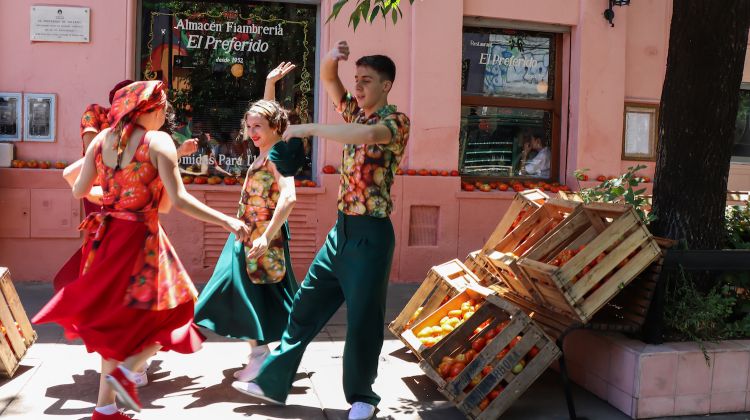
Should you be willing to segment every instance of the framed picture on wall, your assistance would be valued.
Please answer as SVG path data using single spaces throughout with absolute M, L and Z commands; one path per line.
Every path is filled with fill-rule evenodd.
M 24 95 L 24 141 L 53 142 L 55 139 L 56 117 L 56 94 L 37 94 L 29 93 Z
M 22 97 L 21 93 L 0 92 L 0 141 L 20 141 L 22 137 L 22 116 L 21 109 Z
M 624 120 L 622 158 L 624 160 L 637 160 L 654 161 L 656 157 L 657 129 L 658 123 L 658 104 L 638 103 L 625 103 Z

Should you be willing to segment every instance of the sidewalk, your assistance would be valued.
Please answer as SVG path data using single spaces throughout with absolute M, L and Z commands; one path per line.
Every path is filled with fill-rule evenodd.
M 153 358 L 149 378 L 151 383 L 140 391 L 145 410 L 135 417 L 142 420 L 171 418 L 190 419 L 328 419 L 333 420 L 346 419 L 348 407 L 341 388 L 341 357 L 344 345 L 346 309 L 342 308 L 308 348 L 286 407 L 269 407 L 238 393 L 231 388 L 232 372 L 240 367 L 247 354 L 247 346 L 243 343 L 211 335 L 203 350 L 195 354 L 160 353 Z M 99 361 L 96 355 L 87 353 L 80 342 L 68 343 L 62 338 L 62 329 L 53 325 L 35 326 L 40 339 L 30 349 L 13 380 L 0 380 L 0 416 L 4 419 L 89 419 L 96 398 Z M 442 395 L 418 367 L 413 356 L 386 330 L 386 340 L 381 354 L 380 373 L 375 386 L 382 399 L 376 419 L 405 419 L 457 420 L 465 418 Z M 567 419 L 567 409 L 559 377 L 554 371 L 548 371 L 506 412 L 502 419 L 518 420 Z M 578 415 L 591 419 L 621 420 L 629 418 L 586 391 L 575 386 L 574 394 Z M 29 316 L 33 316 L 53 294 L 49 283 L 18 283 L 16 287 Z M 418 285 L 392 285 L 389 290 L 386 321 L 395 318 Z M 731 420 L 750 419 L 747 413 L 709 417 L 713 419 Z M 683 417 L 683 419 L 702 419 L 707 417 Z

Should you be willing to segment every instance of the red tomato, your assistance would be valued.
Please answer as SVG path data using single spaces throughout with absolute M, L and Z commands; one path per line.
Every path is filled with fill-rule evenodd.
M 477 352 L 481 352 L 481 350 L 485 347 L 487 343 L 487 339 L 484 337 L 480 337 L 476 339 L 471 343 L 471 345 L 472 349 Z
M 509 188 L 508 184 L 504 183 L 500 183 L 497 188 L 501 191 L 507 191 Z
M 396 171 L 396 175 L 403 175 L 404 171 L 399 167 Z
M 406 171 L 407 175 L 408 175 L 412 176 L 417 174 L 417 171 L 413 169 L 409 169 Z
M 449 176 L 449 172 L 446 170 L 442 170 L 440 173 L 441 176 Z
M 462 362 L 456 362 L 451 366 L 450 373 L 449 377 L 454 377 L 461 373 L 466 366 L 466 364 Z
M 533 346 L 528 353 L 528 355 L 529 359 L 533 359 L 539 352 L 539 348 L 535 346 Z
M 482 377 L 486 377 L 488 375 L 492 372 L 493 368 L 491 365 L 487 365 L 482 369 L 481 374 Z
M 468 350 L 464 353 L 465 359 L 465 363 L 469 363 L 475 359 L 477 355 L 478 351 L 474 349 L 473 350 L 473 345 L 472 349 Z
M 432 176 L 438 176 L 440 171 L 432 169 L 434 170 L 430 170 L 429 173 Z
M 459 172 L 456 170 L 451 170 L 450 172 L 450 176 L 459 176 Z
M 605 182 L 607 179 L 607 177 L 603 175 L 601 175 L 597 177 L 596 180 L 600 182 Z
M 138 184 L 133 184 L 127 186 L 121 191 L 118 203 L 121 208 L 128 210 L 138 210 L 145 206 L 151 199 L 151 193 L 146 185 Z
M 323 167 L 322 171 L 326 174 L 334 174 L 336 173 L 336 169 L 332 166 L 331 165 L 327 165 Z
M 429 171 L 425 169 L 420 169 L 417 173 L 421 176 L 425 176 L 429 175 Z

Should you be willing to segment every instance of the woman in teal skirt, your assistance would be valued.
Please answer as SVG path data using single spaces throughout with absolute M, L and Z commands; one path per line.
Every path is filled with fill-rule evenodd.
M 195 312 L 195 323 L 224 336 L 248 340 L 252 349 L 247 366 L 233 375 L 243 381 L 253 379 L 269 352 L 268 343 L 280 340 L 298 286 L 292 269 L 288 245 L 289 233 L 286 221 L 296 200 L 294 177 L 304 162 L 304 152 L 301 140 L 282 142 L 281 136 L 288 124 L 287 113 L 277 102 L 263 99 L 252 104 L 243 117 L 243 137 L 251 140 L 260 151 L 259 155 L 249 168 L 242 188 L 237 217 L 245 222 L 251 230 L 251 243 L 241 243 L 230 235 L 209 281 L 199 296 Z

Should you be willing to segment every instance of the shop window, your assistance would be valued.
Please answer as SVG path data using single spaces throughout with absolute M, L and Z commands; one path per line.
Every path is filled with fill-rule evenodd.
M 561 74 L 561 37 L 557 34 L 514 30 L 464 27 L 463 39 L 461 129 L 460 134 L 459 169 L 463 177 L 482 178 L 517 178 L 550 179 L 556 178 L 559 161 Z
M 745 87 L 745 83 L 740 91 L 740 96 L 735 128 L 734 144 L 732 152 L 732 161 L 750 163 L 750 86 Z
M 623 160 L 635 160 L 654 161 L 656 157 L 657 129 L 658 121 L 658 104 L 646 104 L 626 103 L 624 114 L 623 144 L 622 157 Z
M 292 123 L 313 122 L 314 109 L 317 5 L 281 2 L 241 1 L 184 2 L 143 0 L 141 4 L 139 55 L 140 80 L 163 80 L 169 86 L 169 97 L 176 110 L 176 124 L 173 135 L 179 143 L 191 137 L 199 139 L 199 150 L 195 155 L 183 157 L 180 162 L 181 171 L 191 174 L 243 175 L 258 152 L 249 140 L 242 140 L 241 121 L 249 102 L 263 98 L 266 75 L 282 61 L 292 61 L 298 68 L 276 84 L 276 98 L 289 112 Z M 309 178 L 312 174 L 312 150 L 310 139 L 305 140 L 306 163 L 298 177 Z

